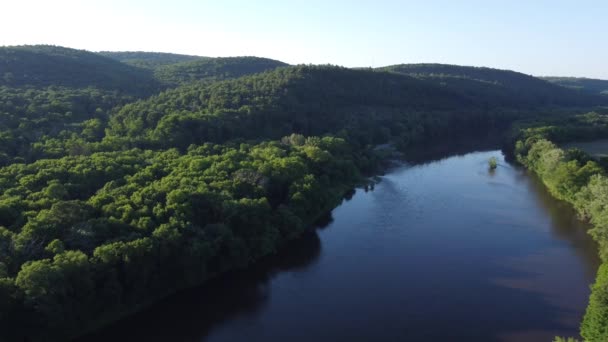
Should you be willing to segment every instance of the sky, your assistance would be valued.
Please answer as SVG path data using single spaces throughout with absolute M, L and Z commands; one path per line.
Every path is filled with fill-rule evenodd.
M 49 44 L 89 50 L 170 52 L 214 57 L 251 55 L 276 59 L 292 64 L 332 64 L 350 67 L 374 67 L 403 63 L 445 63 L 510 69 L 534 75 L 576 76 L 608 79 L 608 0 L 420 0 L 416 1 L 402 0 L 335 0 L 210 0 L 0 0 L 0 45 Z

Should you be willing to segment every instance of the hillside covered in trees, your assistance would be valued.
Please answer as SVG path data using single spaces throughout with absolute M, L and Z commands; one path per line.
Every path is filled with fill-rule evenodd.
M 168 85 L 173 86 L 186 84 L 195 81 L 215 81 L 236 78 L 247 75 L 259 73 L 288 65 L 282 62 L 270 59 L 254 57 L 219 57 L 217 58 L 203 58 L 185 62 L 165 65 L 156 69 L 155 76 L 158 80 Z
M 136 51 L 138 52 L 124 51 L 119 52 L 107 51 L 101 51 L 97 54 L 111 58 L 123 63 L 142 68 L 151 69 L 155 69 L 162 66 L 191 61 L 208 58 L 197 56 L 187 55 L 170 53 L 150 52 Z
M 457 92 L 463 96 L 474 99 L 491 107 L 499 105 L 503 106 L 525 108 L 531 106 L 560 106 L 598 104 L 605 103 L 605 99 L 601 99 L 595 94 L 578 93 L 532 76 L 513 71 L 479 67 L 474 67 L 439 64 L 403 64 L 379 68 L 379 70 L 407 75 L 432 82 Z
M 554 84 L 562 86 L 568 88 L 577 90 L 584 93 L 588 93 L 592 94 L 608 96 L 608 80 L 593 79 L 587 78 L 563 77 L 541 77 L 541 79 L 545 80 Z
M 295 132 L 306 135 L 337 134 L 365 144 L 385 142 L 395 137 L 403 145 L 432 138 L 439 134 L 473 133 L 503 125 L 534 110 L 556 107 L 556 103 L 573 107 L 583 105 L 587 99 L 589 104 L 601 103 L 604 99 L 592 96 L 581 96 L 568 90 L 539 81 L 544 88 L 536 93 L 521 96 L 513 92 L 503 92 L 498 100 L 486 97 L 487 90 L 481 87 L 482 83 L 464 93 L 462 89 L 444 86 L 431 81 L 389 72 L 366 70 L 355 70 L 331 66 L 298 66 L 284 68 L 227 81 L 208 84 L 193 84 L 166 91 L 157 96 L 125 106 L 112 116 L 104 142 L 132 147 L 185 147 L 205 141 L 221 142 L 236 138 L 256 139 L 265 138 L 276 139 Z
M 69 145 L 68 141 L 75 139 L 75 135 L 90 140 L 100 139 L 103 135 L 105 125 L 113 108 L 153 94 L 162 89 L 160 82 L 156 81 L 151 72 L 138 68 L 86 51 L 53 46 L 19 46 L 15 47 L 0 47 L 0 166 L 13 162 L 33 161 L 42 156 L 36 146 L 50 139 L 58 139 Z M 72 148 L 76 151 L 79 147 L 72 144 Z
M 608 135 L 608 114 L 594 112 L 565 119 L 547 119 L 536 122 L 527 122 L 514 127 L 511 147 L 515 157 L 519 162 L 538 175 L 552 195 L 573 205 L 580 216 L 590 222 L 594 226 L 589 232 L 599 245 L 599 253 L 604 264 L 599 268 L 596 281 L 593 287 L 588 307 L 581 326 L 581 334 L 586 341 L 608 341 L 608 219 L 606 215 L 608 208 L 608 158 L 596 160 L 579 149 L 561 149 L 556 143 L 604 138 Z
M 144 101 L 139 101 L 124 107 L 111 118 L 105 142 L 114 144 L 145 147 L 184 147 L 206 141 L 221 142 L 237 138 L 254 139 L 276 139 L 292 133 L 314 135 L 331 133 L 361 137 L 361 142 L 368 143 L 385 141 L 392 135 L 409 134 L 413 139 L 427 127 L 437 126 L 424 120 L 441 121 L 438 114 L 433 118 L 421 114 L 423 110 L 437 112 L 460 106 L 467 108 L 475 108 L 473 104 L 432 84 L 403 76 L 333 67 L 318 67 L 300 66 L 287 68 L 227 81 L 209 84 L 194 84 L 167 91 Z
M 103 136 L 112 112 L 123 105 L 152 95 L 176 85 L 189 82 L 201 82 L 231 78 L 263 71 L 286 64 L 274 61 L 252 57 L 217 59 L 201 64 L 181 63 L 190 60 L 204 60 L 200 57 L 169 54 L 133 52 L 101 53 L 105 56 L 85 51 L 53 46 L 0 47 L 0 165 L 5 165 L 13 161 L 31 161 L 44 157 L 58 157 L 69 153 L 76 154 L 89 153 L 93 142 L 98 142 Z M 154 71 L 158 70 L 163 79 L 158 78 Z M 173 64 L 170 68 L 157 68 Z
M 71 49 L 55 46 L 37 45 L 39 46 L 30 46 L 0 47 L 0 86 L 17 87 L 40 87 L 57 86 L 73 88 L 82 88 L 91 87 L 119 92 L 132 95 L 150 95 L 158 90 L 159 84 L 149 72 L 88 51 Z
M 246 267 L 303 233 L 316 219 L 337 204 L 343 195 L 366 175 L 375 172 L 381 161 L 373 146 L 389 142 L 405 147 L 447 140 L 454 137 L 481 135 L 488 131 L 506 128 L 515 120 L 558 110 L 574 111 L 608 102 L 601 96 L 586 95 L 511 71 L 463 68 L 463 75 L 452 66 L 437 76 L 428 69 L 390 67 L 385 70 L 357 70 L 331 66 L 289 66 L 273 60 L 250 57 L 184 60 L 191 56 L 139 53 L 97 54 L 54 46 L 0 48 L 0 128 L 0 333 L 4 339 L 65 340 L 128 314 L 182 288 L 194 286 L 231 269 Z

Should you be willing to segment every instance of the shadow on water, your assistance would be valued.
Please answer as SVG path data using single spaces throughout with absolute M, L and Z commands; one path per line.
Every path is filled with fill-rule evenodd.
M 418 165 L 423 165 L 451 157 L 458 156 L 462 156 L 468 153 L 490 151 L 500 149 L 502 142 L 504 133 L 500 132 L 493 132 L 485 136 L 479 137 L 462 137 L 458 139 L 453 139 L 445 142 L 427 144 L 423 146 L 417 146 L 414 148 L 404 150 L 405 160 L 410 163 Z
M 316 224 L 332 229 L 311 232 L 286 247 L 275 256 L 267 258 L 249 269 L 232 273 L 214 280 L 203 286 L 174 295 L 146 310 L 78 341 L 180 341 L 239 340 L 217 331 L 238 330 L 251 341 L 263 340 L 324 341 L 363 340 L 394 341 L 550 341 L 552 334 L 576 335 L 581 311 L 580 298 L 588 293 L 588 288 L 579 281 L 579 266 L 564 270 L 561 261 L 574 262 L 564 253 L 550 254 L 557 248 L 553 242 L 539 242 L 547 233 L 537 235 L 532 227 L 504 235 L 505 229 L 514 229 L 509 215 L 539 215 L 550 220 L 550 235 L 571 246 L 588 279 L 593 279 L 598 262 L 595 245 L 586 232 L 588 226 L 578 221 L 570 205 L 553 199 L 537 178 L 505 164 L 512 181 L 538 204 L 540 211 L 503 202 L 503 207 L 496 209 L 489 200 L 486 211 L 496 210 L 507 219 L 506 223 L 496 223 L 501 229 L 488 229 L 468 211 L 462 211 L 451 197 L 441 197 L 443 189 L 429 176 L 427 184 L 418 184 L 418 193 L 392 178 L 385 178 L 372 192 L 352 191 L 338 210 L 321 217 Z M 485 143 L 463 141 L 448 145 L 430 147 L 418 155 L 406 154 L 406 159 L 419 165 L 476 151 L 488 151 L 497 149 L 497 142 L 491 138 Z M 300 296 L 286 298 L 280 287 L 271 294 L 277 274 L 287 272 L 299 273 L 297 281 L 313 288 Z M 285 318 L 281 311 L 266 314 L 273 300 L 287 302 L 298 314 Z M 488 196 L 487 187 L 466 190 L 468 196 Z M 494 178 L 504 174 L 500 168 L 488 183 L 507 187 Z M 252 321 L 232 323 L 243 317 L 255 317 Z M 411 182 L 423 182 L 417 174 L 412 176 Z M 431 214 L 447 208 L 446 216 Z M 322 234 L 325 251 L 321 259 L 322 242 L 318 234 Z M 471 172 L 472 167 L 467 165 L 463 172 Z M 562 294 L 576 292 L 574 297 Z M 570 298 L 578 298 L 572 306 Z M 546 267 L 559 269 L 545 271 Z
M 591 237 L 587 231 L 593 227 L 590 223 L 580 220 L 575 210 L 572 205 L 564 201 L 559 200 L 552 196 L 540 179 L 536 175 L 524 170 L 521 171 L 527 174 L 531 191 L 530 192 L 536 197 L 537 201 L 547 213 L 552 222 L 552 231 L 553 235 L 567 242 L 573 246 L 573 250 L 585 261 L 583 263 L 586 268 L 586 273 L 594 278 L 601 261 L 598 255 L 598 245 Z
M 206 285 L 180 292 L 167 298 L 148 309 L 120 321 L 100 331 L 81 338 L 75 341 L 146 341 L 150 342 L 161 341 L 201 341 L 217 326 L 241 315 L 253 315 L 264 307 L 271 295 L 268 284 L 276 274 L 287 271 L 301 271 L 313 265 L 321 254 L 321 242 L 317 233 L 313 231 L 286 245 L 277 255 L 266 258 L 246 270 L 232 272 L 211 281 Z M 331 216 L 325 218 L 328 225 L 331 221 Z

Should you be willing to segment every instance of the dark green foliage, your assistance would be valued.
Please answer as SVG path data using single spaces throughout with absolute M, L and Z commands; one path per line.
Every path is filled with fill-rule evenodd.
M 574 338 L 570 337 L 566 338 L 562 337 L 555 337 L 554 341 L 552 342 L 580 342 L 580 341 Z
M 228 57 L 226 58 L 200 58 L 179 63 L 173 64 L 169 64 L 156 68 L 155 75 L 158 80 L 168 85 L 181 85 L 195 81 L 213 81 L 229 79 L 262 72 L 288 65 L 282 62 L 270 59 L 254 57 Z
M 495 107 L 500 106 L 522 108 L 533 106 L 537 107 L 544 106 L 564 106 L 598 104 L 608 104 L 608 100 L 589 94 L 581 94 L 553 84 L 535 77 L 512 71 L 478 67 L 473 67 L 439 64 L 402 64 L 380 68 L 380 70 L 403 74 L 433 82 L 456 92 L 480 104 Z
M 84 51 L 45 46 L 0 48 L 0 193 L 0 339 L 64 340 L 134 311 L 180 289 L 199 284 L 223 272 L 247 266 L 300 235 L 340 200 L 342 195 L 361 179 L 361 175 L 375 171 L 380 162 L 373 145 L 390 142 L 400 147 L 485 133 L 506 126 L 545 105 L 579 105 L 582 98 L 578 93 L 540 81 L 518 79 L 497 93 L 495 81 L 473 79 L 474 86 L 448 86 L 433 79 L 421 79 L 397 73 L 323 66 L 284 67 L 282 62 L 252 57 L 206 59 L 180 55 L 145 53 L 102 53 L 110 58 Z M 558 126 L 529 130 L 517 149 L 533 169 L 543 174 L 557 195 L 569 200 L 581 198 L 581 211 L 595 218 L 599 204 L 586 199 L 598 197 L 605 184 L 594 185 L 599 172 L 597 164 L 579 151 L 560 152 L 544 138 L 565 134 Z M 576 118 L 581 129 L 576 134 L 601 134 L 605 129 L 605 117 L 598 113 Z M 152 79 L 154 73 L 167 85 L 187 84 L 141 100 L 161 83 Z M 597 236 L 603 236 L 608 229 L 597 228 Z M 526 89 L 519 82 L 529 82 Z
M 85 51 L 51 46 L 0 47 L 0 76 L 5 75 L 0 81 L 0 166 L 21 161 L 31 161 L 41 158 L 85 154 L 103 150 L 111 150 L 116 146 L 101 146 L 97 143 L 103 138 L 112 109 L 133 101 L 140 97 L 149 95 L 161 89 L 161 83 L 153 78 L 153 71 L 133 67 L 103 56 Z M 243 57 L 210 59 L 202 64 L 177 63 L 175 68 L 161 68 L 160 72 L 168 81 L 181 83 L 190 80 L 212 80 L 236 77 L 246 74 L 259 72 L 285 64 L 267 59 Z M 161 66 L 175 62 L 205 60 L 193 56 L 147 53 L 125 53 L 103 53 L 118 59 L 139 58 Z
M 581 334 L 586 341 L 608 341 L 608 264 L 605 263 L 600 267 L 595 284 L 593 286 L 589 304 L 587 311 L 581 326 Z
M 540 78 L 547 81 L 561 86 L 579 91 L 585 93 L 608 96 L 608 80 L 592 79 L 586 78 L 564 77 L 542 77 Z
M 104 135 L 104 131 L 110 112 L 114 107 L 122 105 L 134 100 L 132 96 L 121 95 L 116 92 L 90 88 L 76 89 L 52 86 L 45 88 L 12 88 L 0 86 L 0 157 L 0 166 L 10 163 L 13 158 L 19 158 L 30 161 L 43 157 L 58 157 L 70 154 L 86 154 L 91 146 L 85 146 L 87 142 L 100 141 Z
M 342 195 L 360 176 L 357 161 L 366 152 L 353 150 L 344 140 L 336 138 L 303 138 L 292 136 L 284 141 L 298 141 L 294 144 L 274 142 L 226 146 L 206 144 L 191 148 L 184 155 L 175 150 L 160 152 L 126 151 L 39 161 L 32 164 L 15 164 L 0 170 L 0 206 L 3 210 L 0 234 L 0 260 L 4 260 L 0 276 L 8 279 L 0 299 L 29 311 L 28 322 L 37 328 L 27 333 L 38 339 L 36 332 L 45 332 L 57 339 L 80 330 L 89 323 L 111 317 L 182 288 L 198 284 L 213 275 L 237 267 L 244 267 L 263 256 L 273 253 L 282 243 L 298 236 L 317 218 L 335 205 Z
M 515 145 L 515 153 L 517 160 L 538 174 L 549 189 L 556 197 L 563 199 L 573 204 L 581 216 L 587 219 L 594 225 L 590 232 L 600 246 L 600 255 L 604 261 L 598 272 L 596 282 L 593 287 L 588 308 L 581 326 L 581 335 L 588 341 L 608 341 L 608 262 L 608 194 L 608 178 L 605 173 L 605 169 L 580 150 L 574 150 L 564 151 L 546 139 L 550 137 L 564 142 L 567 137 L 576 136 L 587 130 L 601 130 L 605 132 L 607 126 L 605 117 L 596 113 L 570 118 L 564 125 L 559 125 L 532 127 L 518 130 L 518 140 Z
M 257 139 L 276 139 L 295 132 L 303 135 L 339 134 L 364 144 L 384 142 L 395 136 L 404 145 L 442 134 L 464 131 L 479 132 L 488 128 L 503 125 L 513 119 L 516 113 L 499 111 L 487 112 L 451 91 L 427 82 L 400 75 L 327 66 L 300 66 L 278 69 L 270 72 L 217 83 L 189 85 L 162 93 L 158 96 L 126 106 L 111 118 L 106 143 L 149 148 L 185 147 L 207 141 L 222 142 L 236 138 Z
M 124 64 L 114 60 L 91 52 L 54 46 L 40 45 L 22 46 L 0 47 L 0 85 L 15 87 L 31 86 L 36 87 L 60 86 L 76 88 L 87 87 L 95 87 L 101 89 L 117 91 L 132 95 L 148 95 L 158 89 L 158 85 L 151 72 Z
M 151 69 L 155 69 L 162 66 L 208 58 L 209 57 L 203 57 L 169 53 L 147 52 L 138 51 L 136 52 L 126 52 L 100 51 L 100 55 L 114 59 L 126 64 L 142 68 Z
M 497 167 L 498 166 L 496 157 L 491 157 L 488 162 L 489 168 L 491 170 L 495 170 Z

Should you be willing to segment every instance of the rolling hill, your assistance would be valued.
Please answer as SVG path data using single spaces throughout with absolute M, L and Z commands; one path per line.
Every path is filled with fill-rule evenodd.
M 36 45 L 32 46 L 20 46 L 0 47 L 0 85 L 12 87 L 21 87 L 25 86 L 36 87 L 59 86 L 74 88 L 80 88 L 91 87 L 136 95 L 149 95 L 158 90 L 159 84 L 154 78 L 151 72 L 125 64 L 109 58 L 87 51 L 47 45 Z
M 277 69 L 263 73 L 221 82 L 191 84 L 167 91 L 157 96 L 125 106 L 110 119 L 107 140 L 121 140 L 131 146 L 148 147 L 186 147 L 190 144 L 199 144 L 207 141 L 222 142 L 235 138 L 256 139 L 275 139 L 295 132 L 307 135 L 332 134 L 357 135 L 356 139 L 367 143 L 385 141 L 392 136 L 407 136 L 408 141 L 431 137 L 438 132 L 449 134 L 447 127 L 472 131 L 507 120 L 505 110 L 511 115 L 522 108 L 530 111 L 558 103 L 567 106 L 577 106 L 588 97 L 540 80 L 524 78 L 530 84 L 538 84 L 542 88 L 532 95 L 515 89 L 515 84 L 507 87 L 497 86 L 487 81 L 472 81 L 474 86 L 464 90 L 438 82 L 432 77 L 410 77 L 401 73 L 370 70 L 359 70 L 328 66 L 297 66 Z M 487 93 L 499 95 L 486 97 Z M 512 72 L 503 72 L 509 77 Z M 500 92 L 492 88 L 499 87 Z
M 585 93 L 608 96 L 608 80 L 594 79 L 586 78 L 564 77 L 541 77 L 541 79 L 545 80 L 554 84 L 564 87 L 576 90 Z
M 208 58 L 197 56 L 169 53 L 135 51 L 134 51 L 101 51 L 99 54 L 133 66 L 149 69 L 154 69 L 166 65 L 203 59 Z
M 220 57 L 216 58 L 203 58 L 191 61 L 167 65 L 157 68 L 155 74 L 157 79 L 167 85 L 175 86 L 197 81 L 214 81 L 240 77 L 247 75 L 263 72 L 287 65 L 286 63 L 266 58 L 252 57 Z
M 501 106 L 522 108 L 532 106 L 564 106 L 594 104 L 606 104 L 606 100 L 594 95 L 577 93 L 541 79 L 521 73 L 513 71 L 479 67 L 474 67 L 440 64 L 401 64 L 379 68 L 379 70 L 402 74 L 434 82 L 481 103 L 486 103 L 490 106 Z
M 186 59 L 193 56 L 133 52 L 101 54 L 52 46 L 0 47 L 0 340 L 32 341 L 67 340 L 126 316 L 179 290 L 201 284 L 217 275 L 247 266 L 271 254 L 302 233 L 338 203 L 349 189 L 382 166 L 382 157 L 375 146 L 386 143 L 422 149 L 433 143 L 451 143 L 457 138 L 484 135 L 506 128 L 518 118 L 532 118 L 546 110 L 552 114 L 606 103 L 606 97 L 584 93 L 512 71 L 441 65 L 400 65 L 377 69 L 351 69 L 333 66 L 290 66 L 275 60 L 252 57 Z

